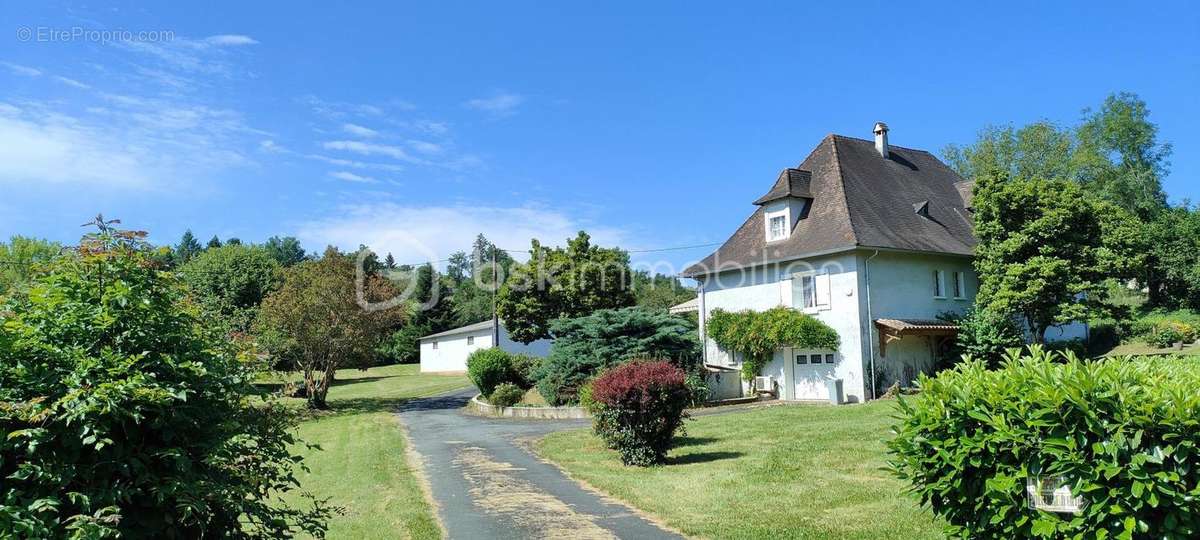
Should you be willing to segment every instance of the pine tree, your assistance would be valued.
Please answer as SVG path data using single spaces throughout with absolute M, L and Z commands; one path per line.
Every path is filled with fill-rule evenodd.
M 222 246 L 222 244 L 217 235 L 214 235 L 208 242 L 206 248 L 218 248 Z
M 189 228 L 185 232 L 175 250 L 177 264 L 184 264 L 203 249 Z

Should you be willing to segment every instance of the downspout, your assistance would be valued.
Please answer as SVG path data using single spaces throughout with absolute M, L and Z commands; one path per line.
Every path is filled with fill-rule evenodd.
M 870 357 L 869 363 L 870 373 L 870 382 L 872 399 L 876 399 L 877 395 L 875 369 L 875 360 L 874 347 L 876 342 L 872 312 L 871 303 L 870 269 L 869 262 L 880 253 L 877 248 L 873 254 L 864 261 L 865 284 L 866 292 L 865 296 L 867 313 L 868 339 L 867 347 Z
M 702 365 L 708 366 L 707 357 L 707 343 L 705 323 L 706 323 L 705 296 L 704 281 L 697 280 L 698 284 L 697 286 L 698 298 L 697 302 L 698 312 L 698 317 L 697 321 L 698 325 L 699 336 L 702 348 Z

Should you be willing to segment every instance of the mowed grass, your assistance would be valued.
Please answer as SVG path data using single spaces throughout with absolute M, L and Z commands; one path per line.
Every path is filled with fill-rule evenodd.
M 420 375 L 418 365 L 394 365 L 365 370 L 341 370 L 329 394 L 330 410 L 301 423 L 298 434 L 304 441 L 320 445 L 322 450 L 301 449 L 310 472 L 298 472 L 303 488 L 319 498 L 330 498 L 330 504 L 342 507 L 345 513 L 332 519 L 329 524 L 329 538 L 399 538 L 440 539 L 441 533 L 430 507 L 424 498 L 416 477 L 406 461 L 406 442 L 394 410 L 407 399 L 433 395 L 470 385 L 464 376 Z
M 809 405 L 779 406 L 738 413 L 699 417 L 686 424 L 687 434 L 671 452 L 668 465 L 645 469 L 622 466 L 614 452 L 609 450 L 586 429 L 553 434 L 538 442 L 538 451 L 580 480 L 654 515 L 689 536 L 716 539 L 737 538 L 769 539 L 790 538 L 817 539 L 944 538 L 940 524 L 903 491 L 904 485 L 885 472 L 885 446 L 893 401 L 880 401 L 863 405 L 831 406 Z

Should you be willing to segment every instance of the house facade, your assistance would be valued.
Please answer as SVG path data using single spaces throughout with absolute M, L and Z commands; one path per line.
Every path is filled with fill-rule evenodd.
M 971 262 L 974 245 L 970 201 L 973 186 L 928 152 L 889 145 L 887 125 L 878 123 L 873 141 L 829 134 L 797 168 L 784 169 L 766 194 L 755 201 L 756 210 L 722 247 L 683 273 L 699 282 L 698 311 L 706 365 L 733 368 L 743 360 L 706 337 L 704 327 L 712 311 L 763 310 L 778 306 L 793 307 L 830 325 L 840 336 L 839 350 L 779 349 L 761 373 L 760 385 L 768 383 L 782 400 L 830 400 L 830 379 L 842 380 L 840 401 L 859 402 L 876 397 L 894 383 L 908 384 L 920 373 L 929 371 L 954 338 L 958 327 L 941 319 L 944 315 L 964 312 L 972 303 L 979 284 Z M 1086 335 L 1086 327 L 1076 325 L 1052 330 L 1058 340 Z
M 467 357 L 476 350 L 497 346 L 510 353 L 522 353 L 542 357 L 548 355 L 552 341 L 548 339 L 539 340 L 528 344 L 513 341 L 502 324 L 497 328 L 493 321 L 489 320 L 422 337 L 419 343 L 420 371 L 424 373 L 464 373 L 467 368 Z

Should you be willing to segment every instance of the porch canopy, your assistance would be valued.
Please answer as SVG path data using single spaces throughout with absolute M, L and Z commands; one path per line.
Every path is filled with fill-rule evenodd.
M 886 345 L 907 336 L 928 336 L 943 340 L 956 337 L 960 325 L 938 320 L 902 319 L 876 319 L 874 322 L 879 334 L 880 356 L 886 356 Z

